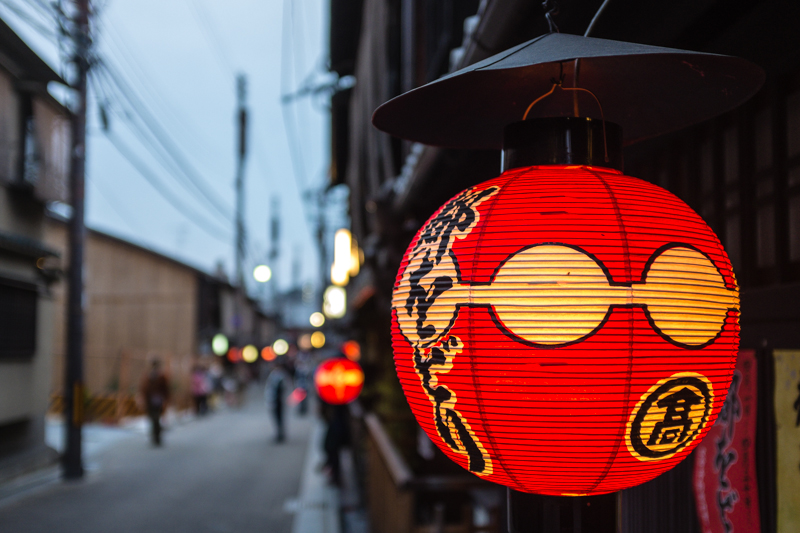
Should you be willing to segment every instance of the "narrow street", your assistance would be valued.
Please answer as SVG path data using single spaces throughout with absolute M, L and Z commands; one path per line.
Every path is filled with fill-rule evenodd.
M 294 515 L 290 511 L 299 491 L 306 454 L 314 422 L 312 412 L 301 418 L 289 407 L 287 442 L 274 444 L 271 424 L 258 388 L 252 388 L 244 406 L 239 409 L 227 409 L 173 428 L 165 433 L 165 446 L 154 449 L 143 434 L 135 433 L 119 440 L 97 455 L 97 471 L 88 473 L 83 482 L 73 484 L 55 483 L 31 495 L 0 508 L 0 528 L 4 533 L 31 532 L 81 532 L 85 533 L 132 532 L 291 532 Z

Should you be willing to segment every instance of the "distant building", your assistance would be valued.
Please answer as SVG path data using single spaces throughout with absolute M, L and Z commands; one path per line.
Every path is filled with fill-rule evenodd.
M 215 278 L 200 270 L 143 247 L 95 230 L 88 230 L 86 250 L 84 380 L 89 398 L 88 417 L 112 419 L 136 411 L 134 399 L 140 380 L 152 359 L 159 358 L 171 376 L 176 407 L 186 407 L 189 403 L 189 379 L 192 365 L 200 356 L 211 356 L 211 338 L 218 333 L 226 334 L 233 347 L 237 342 L 264 345 L 272 341 L 274 334 L 273 322 L 262 314 L 252 300 L 242 298 L 239 307 L 239 319 L 235 318 L 237 291 L 228 282 Z M 54 410 L 59 409 L 65 347 L 65 282 L 54 286 L 53 295 L 56 308 L 53 347 L 54 360 L 51 391 L 54 395 Z M 67 248 L 67 225 L 62 221 L 50 217 L 46 223 L 45 240 L 62 257 L 62 264 L 66 264 Z
M 69 111 L 48 95 L 47 83 L 66 83 L 31 50 L 4 22 L 0 21 L 0 481 L 55 459 L 55 453 L 44 445 L 44 420 L 50 386 L 54 301 L 50 287 L 54 279 L 49 273 L 50 262 L 58 253 L 44 244 L 45 204 L 50 201 L 66 201 L 70 142 Z

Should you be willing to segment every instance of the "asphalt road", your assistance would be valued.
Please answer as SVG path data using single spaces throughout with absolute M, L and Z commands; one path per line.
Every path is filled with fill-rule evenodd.
M 259 391 L 252 391 L 249 402 L 241 409 L 221 411 L 174 428 L 165 433 L 163 448 L 152 448 L 144 435 L 138 434 L 117 441 L 96 458 L 100 468 L 78 483 L 55 483 L 0 509 L 0 530 L 4 533 L 30 532 L 35 533 L 116 533 L 287 532 L 291 532 L 293 516 L 285 508 L 286 501 L 297 497 L 313 419 L 310 413 L 303 418 L 289 417 L 286 443 L 273 443 L 273 431 Z

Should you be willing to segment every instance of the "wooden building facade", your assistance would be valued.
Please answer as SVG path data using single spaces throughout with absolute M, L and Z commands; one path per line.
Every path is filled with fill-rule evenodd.
M 143 247 L 98 231 L 88 230 L 86 247 L 85 325 L 85 385 L 90 398 L 106 402 L 106 407 L 98 406 L 98 416 L 112 418 L 129 413 L 136 409 L 133 399 L 152 359 L 159 359 L 170 376 L 177 408 L 189 406 L 189 382 L 192 365 L 201 357 L 211 357 L 210 340 L 216 333 L 224 333 L 234 341 L 234 301 L 238 293 L 230 284 L 195 268 Z M 57 410 L 62 381 L 65 346 L 66 283 L 55 284 L 53 291 L 55 310 L 53 346 L 52 392 Z M 267 342 L 260 337 L 270 334 L 269 321 L 258 309 L 254 301 L 244 298 L 240 307 L 243 318 L 239 329 L 242 342 Z M 67 264 L 67 224 L 51 217 L 46 224 L 46 240 L 49 246 L 58 251 L 63 264 Z M 123 405 L 110 405 L 108 400 L 117 401 Z
M 54 279 L 49 267 L 58 254 L 44 243 L 45 210 L 47 201 L 66 201 L 70 112 L 48 94 L 48 83 L 66 83 L 16 35 L 4 22 L 0 20 L 0 481 L 53 460 L 55 454 L 44 445 L 44 417 L 47 406 L 50 375 L 54 304 L 51 286 Z

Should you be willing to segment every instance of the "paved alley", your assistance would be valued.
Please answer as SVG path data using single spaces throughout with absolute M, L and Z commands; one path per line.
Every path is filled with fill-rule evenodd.
M 30 495 L 0 507 L 0 529 L 3 533 L 76 532 L 86 533 L 167 532 L 290 532 L 303 472 L 306 465 L 307 448 L 314 428 L 314 416 L 310 413 L 301 419 L 292 413 L 288 420 L 288 438 L 284 444 L 274 444 L 271 424 L 259 391 L 254 389 L 245 405 L 239 409 L 224 410 L 173 428 L 165 434 L 165 447 L 152 448 L 145 435 L 133 432 L 98 454 L 96 471 L 91 471 L 81 483 L 54 483 Z

